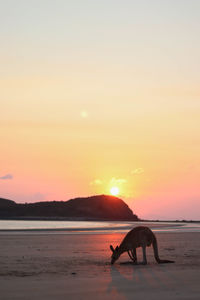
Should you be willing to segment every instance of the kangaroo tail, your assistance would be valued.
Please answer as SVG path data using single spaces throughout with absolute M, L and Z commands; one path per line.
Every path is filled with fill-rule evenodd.
M 155 236 L 153 237 L 153 241 L 152 245 L 153 243 L 154 256 L 157 262 L 157 263 L 161 264 L 162 263 L 174 263 L 174 261 L 168 260 L 162 260 L 159 258 L 158 249 L 157 240 Z

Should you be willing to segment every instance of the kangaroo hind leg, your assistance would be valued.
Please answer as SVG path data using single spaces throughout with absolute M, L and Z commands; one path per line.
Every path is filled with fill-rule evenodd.
M 146 246 L 143 245 L 142 247 L 143 255 L 143 260 L 142 264 L 146 265 L 147 264 L 146 251 Z

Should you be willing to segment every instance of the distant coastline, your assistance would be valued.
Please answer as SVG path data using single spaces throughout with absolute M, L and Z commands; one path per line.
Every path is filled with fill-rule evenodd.
M 13 217 L 1 217 L 0 215 L 0 220 L 12 220 L 33 221 L 76 221 L 78 222 L 87 221 L 96 222 L 94 221 L 101 222 L 114 221 L 118 221 L 120 220 L 107 219 L 105 218 L 106 219 L 100 218 L 102 219 L 95 218 L 69 217 L 37 217 L 33 216 Z M 134 222 L 149 223 L 164 223 L 162 222 L 169 223 L 200 223 L 200 220 L 161 220 L 157 220 L 137 219 L 139 220 L 134 220 Z M 123 221 L 127 221 L 125 218 L 119 221 Z

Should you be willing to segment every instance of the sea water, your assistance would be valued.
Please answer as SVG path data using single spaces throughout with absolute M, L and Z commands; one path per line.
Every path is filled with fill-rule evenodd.
M 134 227 L 139 226 L 146 226 L 150 227 L 153 231 L 160 232 L 200 232 L 200 222 L 137 222 L 115 221 L 76 221 L 36 220 L 0 220 L 0 233 L 15 233 L 19 232 L 28 233 L 37 233 L 41 232 L 52 233 L 64 233 L 68 234 L 79 233 L 105 233 L 122 232 L 126 232 Z

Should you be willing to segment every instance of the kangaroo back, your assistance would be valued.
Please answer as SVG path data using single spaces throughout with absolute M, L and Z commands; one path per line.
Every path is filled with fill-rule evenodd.
M 152 245 L 153 243 L 154 256 L 156 260 L 159 264 L 162 263 L 174 263 L 174 261 L 168 260 L 162 260 L 159 258 L 158 249 L 157 240 L 154 234 L 153 233 L 153 237 L 152 238 L 153 240 Z

